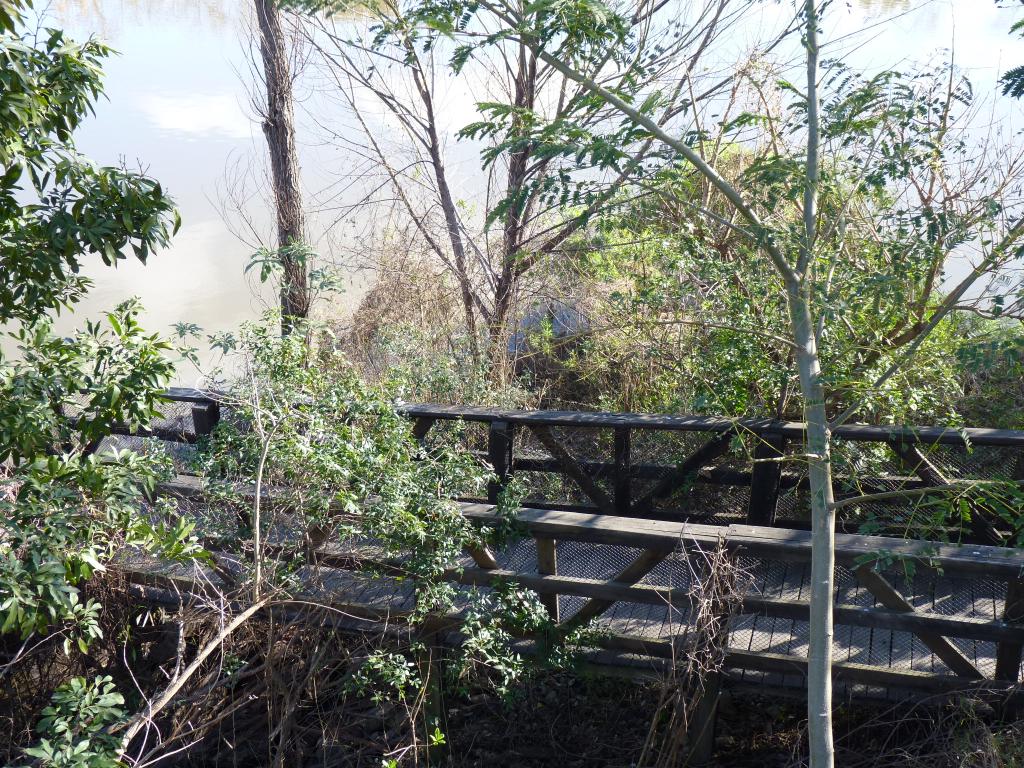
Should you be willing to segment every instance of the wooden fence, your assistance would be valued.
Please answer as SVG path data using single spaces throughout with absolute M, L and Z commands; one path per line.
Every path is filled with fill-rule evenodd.
M 809 529 L 808 515 L 793 512 L 793 498 L 805 496 L 810 484 L 799 457 L 805 431 L 801 422 L 595 412 L 503 410 L 491 408 L 416 404 L 403 406 L 416 438 L 426 442 L 441 423 L 473 424 L 487 430 L 468 445 L 494 468 L 497 479 L 488 490 L 487 501 L 494 503 L 502 487 L 514 476 L 558 476 L 573 488 L 575 498 L 556 498 L 544 490 L 528 496 L 529 506 L 629 517 L 697 522 L 731 523 Z M 875 449 L 888 457 L 889 473 L 856 471 L 836 459 L 834 489 L 837 500 L 863 495 L 920 489 L 962 479 L 1000 479 L 1024 481 L 1024 431 L 977 428 L 905 427 L 842 425 L 833 434 L 837 448 Z M 192 428 L 183 425 L 156 427 L 153 433 L 166 439 L 192 440 L 211 429 L 219 417 L 219 406 L 209 395 L 198 390 L 172 389 L 168 399 L 189 408 Z M 981 509 L 975 509 L 965 542 L 995 545 L 1005 542 L 1005 522 Z M 687 444 L 662 451 L 657 462 L 636 459 L 635 445 L 638 436 L 689 437 Z M 696 486 L 718 496 L 699 496 L 689 510 L 677 502 Z M 857 533 L 864 519 L 839 517 L 839 531 Z M 875 504 L 895 508 L 909 503 L 898 495 Z M 902 520 L 892 528 L 901 534 L 913 529 L 913 523 Z M 791 501 L 788 515 L 778 516 L 782 495 Z M 736 460 L 736 443 L 743 443 L 746 454 Z M 745 496 L 726 498 L 725 493 L 738 490 Z
M 491 494 L 514 472 L 559 473 L 571 479 L 590 504 L 523 508 L 518 516 L 523 539 L 504 551 L 475 550 L 447 577 L 456 582 L 485 588 L 511 581 L 538 593 L 552 618 L 567 629 L 593 621 L 603 632 L 599 643 L 613 664 L 640 657 L 654 663 L 674 658 L 694 593 L 670 564 L 699 550 L 719 548 L 754 572 L 730 629 L 724 667 L 730 674 L 767 673 L 801 680 L 807 661 L 794 638 L 810 612 L 805 589 L 811 549 L 808 531 L 772 525 L 780 488 L 798 488 L 804 479 L 787 475 L 782 462 L 755 460 L 782 456 L 788 445 L 802 440 L 802 426 L 794 423 L 597 413 L 503 411 L 418 405 L 406 407 L 416 437 L 423 440 L 439 421 L 481 421 L 487 428 L 486 453 L 499 478 Z M 1024 550 L 973 543 L 958 546 L 886 536 L 837 535 L 836 564 L 855 579 L 861 600 L 850 601 L 837 591 L 834 618 L 838 638 L 843 627 L 871 631 L 868 641 L 850 633 L 847 658 L 834 661 L 835 678 L 854 686 L 930 692 L 971 689 L 1002 695 L 1017 694 L 1024 646 Z M 930 446 L 992 446 L 1019 456 L 1024 448 L 1024 433 L 1001 430 L 896 429 L 848 425 L 837 430 L 837 439 L 882 444 L 916 473 L 902 481 L 921 487 L 946 481 L 926 452 Z M 712 486 L 744 483 L 751 489 L 746 521 L 722 526 L 644 516 L 647 502 L 701 472 Z M 348 612 L 392 624 L 410 610 L 408 586 L 377 579 L 377 589 L 367 591 L 365 581 L 351 581 L 351 594 L 338 594 Z M 634 464 L 630 457 L 631 438 L 639 430 L 694 432 L 706 435 L 694 452 L 672 465 Z M 163 438 L 189 442 L 213 428 L 219 405 L 201 392 L 174 390 L 170 397 L 190 410 L 191 429 L 180 423 L 157 425 L 151 432 Z M 561 443 L 553 430 L 564 427 L 611 430 L 612 457 L 606 462 L 582 462 Z M 754 435 L 757 447 L 751 471 L 714 470 L 713 463 L 737 434 Z M 354 575 L 368 562 L 354 553 L 321 550 L 313 554 L 309 566 Z M 763 616 L 782 640 L 769 646 L 732 641 L 745 618 L 755 621 L 748 633 L 758 633 L 756 621 Z M 988 584 L 986 597 L 963 611 L 933 596 L 942 590 L 953 599 L 976 583 Z M 495 507 L 483 500 L 462 502 L 463 515 L 480 524 L 496 524 Z M 528 431 L 548 450 L 547 458 L 516 454 L 516 430 Z M 757 573 L 779 564 L 787 564 L 787 589 L 771 590 Z M 887 637 L 888 656 L 858 661 L 857 647 Z M 195 481 L 183 477 L 164 491 L 185 498 L 200 493 Z M 152 571 L 125 569 L 134 580 L 152 581 Z M 631 623 L 627 619 L 642 610 L 662 619 Z M 977 541 L 1001 532 L 974 527 Z M 892 486 L 861 478 L 859 489 Z M 916 571 L 914 588 L 904 577 L 909 563 Z M 636 481 L 649 481 L 645 492 L 637 493 Z M 933 598 L 921 601 L 921 583 Z M 644 631 L 623 631 L 623 626 L 642 626 Z M 603 472 L 611 482 L 598 485 Z

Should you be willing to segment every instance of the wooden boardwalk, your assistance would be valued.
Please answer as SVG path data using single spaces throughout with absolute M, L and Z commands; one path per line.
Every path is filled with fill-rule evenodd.
M 451 578 L 462 581 L 461 590 L 488 589 L 494 579 L 517 581 L 557 602 L 556 619 L 565 624 L 590 602 L 608 592 L 608 607 L 595 615 L 594 628 L 608 637 L 630 642 L 646 641 L 656 650 L 640 656 L 621 644 L 619 657 L 605 653 L 602 661 L 654 672 L 663 669 L 676 637 L 683 635 L 690 620 L 687 596 L 691 588 L 690 542 L 698 546 L 727 541 L 728 532 L 746 541 L 763 532 L 772 547 L 780 547 L 778 530 L 735 526 L 729 529 L 538 510 L 523 510 L 531 532 L 500 550 L 482 569 L 480 555 L 466 555 Z M 911 578 L 889 571 L 883 577 L 907 604 L 905 613 L 889 610 L 884 592 L 881 600 L 846 565 L 837 566 L 835 603 L 838 608 L 832 659 L 847 676 L 836 683 L 839 695 L 899 698 L 941 685 L 1003 682 L 1004 687 L 1020 680 L 1020 652 L 1013 672 L 997 676 L 997 660 L 1005 641 L 1024 642 L 1024 626 L 1003 622 L 1008 579 L 1021 572 L 1024 554 L 1010 550 L 948 547 L 936 550 L 944 570 L 921 566 Z M 740 553 L 734 560 L 742 574 L 744 608 L 728 621 L 728 680 L 746 686 L 797 689 L 804 687 L 802 664 L 807 661 L 808 621 L 796 617 L 809 601 L 809 563 Z M 360 606 L 370 611 L 375 621 L 353 620 L 350 629 L 373 628 L 413 610 L 415 597 L 412 583 L 337 565 L 337 561 L 374 560 L 372 546 L 344 553 L 323 550 L 319 564 L 304 566 L 300 573 L 306 594 L 331 605 Z M 888 541 L 848 536 L 841 538 L 839 562 L 851 563 L 852 554 Z M 668 545 L 651 568 L 632 580 L 622 576 L 662 540 Z M 941 625 L 943 635 L 885 625 L 909 618 L 925 622 L 956 620 Z M 552 541 L 558 567 L 544 576 L 536 541 Z M 977 557 L 994 567 L 993 577 L 951 574 L 959 568 L 978 570 Z M 160 564 L 125 564 L 125 570 L 161 572 Z M 471 519 L 489 514 L 485 505 L 463 505 Z M 950 653 L 945 644 L 952 644 L 955 670 L 944 660 Z M 784 547 L 807 548 L 800 538 Z M 916 543 L 892 541 L 893 546 L 916 547 Z M 853 609 L 852 617 L 841 614 L 841 609 Z M 871 619 L 863 624 L 859 610 Z
M 889 580 L 917 609 L 949 616 L 998 620 L 1003 616 L 1006 587 L 998 582 L 920 573 L 909 579 L 894 574 Z M 949 667 L 910 631 L 842 625 L 836 627 L 832 659 L 898 670 L 951 674 Z M 760 615 L 738 615 L 730 620 L 729 647 L 736 650 L 806 657 L 808 640 L 807 621 Z M 686 607 L 618 602 L 596 620 L 598 627 L 619 634 L 669 640 L 689 621 Z M 809 565 L 804 563 L 763 561 L 745 557 L 740 563 L 748 582 L 747 595 L 797 602 L 809 601 Z M 561 542 L 557 545 L 560 574 L 600 580 L 610 579 L 634 558 L 638 550 L 607 545 L 582 545 L 576 542 Z M 836 604 L 876 608 L 879 602 L 846 567 L 836 569 Z M 995 674 L 996 642 L 956 637 L 952 642 L 988 678 Z M 638 583 L 652 586 L 690 588 L 686 567 L 669 557 Z M 532 540 L 522 540 L 496 556 L 501 568 L 530 572 L 536 570 L 536 550 Z M 802 686 L 803 678 L 743 669 L 738 677 L 745 682 L 778 686 Z M 568 619 L 585 603 L 584 598 L 564 595 L 559 597 L 560 614 Z
M 411 436 L 429 450 L 430 440 L 449 439 L 437 426 L 452 421 L 475 423 L 487 443 L 469 446 L 494 469 L 497 479 L 487 493 L 490 502 L 513 475 L 558 477 L 562 495 L 535 499 L 536 508 L 520 510 L 525 537 L 496 552 L 467 555 L 451 580 L 485 590 L 497 580 L 515 580 L 536 591 L 557 621 L 571 621 L 581 610 L 614 640 L 631 665 L 661 670 L 689 622 L 687 550 L 723 545 L 746 575 L 743 610 L 729 620 L 726 665 L 730 680 L 744 685 L 801 688 L 807 655 L 810 541 L 806 528 L 806 476 L 791 458 L 802 450 L 803 424 L 699 417 L 552 411 L 505 411 L 486 408 L 415 405 L 403 408 L 411 423 Z M 900 538 L 911 533 L 905 508 L 895 501 L 878 512 L 890 537 L 854 535 L 862 521 L 840 517 L 835 585 L 834 670 L 838 693 L 902 696 L 908 691 L 941 691 L 973 685 L 1005 691 L 1019 685 L 1024 644 L 1024 551 L 998 546 L 1010 539 L 1003 521 L 972 508 L 971 545 L 960 547 Z M 1024 431 L 845 425 L 836 431 L 837 445 L 856 459 L 862 449 L 873 454 L 872 474 L 836 474 L 837 497 L 921 488 L 969 478 L 1024 481 Z M 410 584 L 376 577 L 322 559 L 302 573 L 306 587 L 323 598 L 389 621 L 414 607 Z M 180 445 L 168 449 L 181 457 L 218 422 L 220 405 L 208 392 L 173 390 L 167 396 L 180 408 L 147 432 Z M 879 553 L 918 566 L 910 578 L 891 569 L 874 570 L 863 560 Z M 642 448 L 651 436 L 676 446 L 669 459 L 652 460 Z M 476 522 L 494 523 L 493 509 L 484 503 L 467 503 L 462 512 Z M 735 441 L 750 443 L 752 454 L 739 459 L 728 452 Z

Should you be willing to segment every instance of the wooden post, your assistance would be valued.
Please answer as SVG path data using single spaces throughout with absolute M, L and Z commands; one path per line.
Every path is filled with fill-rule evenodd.
M 687 739 L 688 743 L 687 755 L 684 765 L 696 768 L 711 765 L 713 757 L 715 728 L 718 702 L 720 698 L 722 678 L 721 672 L 716 671 L 708 674 L 704 682 L 703 691 L 692 716 Z
M 550 538 L 536 537 L 538 573 L 542 575 L 557 575 L 557 553 L 555 540 Z M 557 593 L 544 593 L 539 596 L 553 622 L 558 623 L 559 619 L 559 602 Z
M 209 435 L 219 421 L 220 415 L 218 403 L 211 401 L 207 403 L 194 403 L 191 409 L 194 431 L 197 436 Z
M 414 439 L 421 443 L 424 441 L 427 434 L 436 421 L 436 419 L 431 417 L 417 417 L 414 422 L 412 431 Z
M 614 508 L 617 515 L 627 516 L 630 512 L 631 504 L 631 429 L 627 426 L 614 428 Z
M 423 701 L 421 742 L 426 746 L 427 765 L 438 765 L 447 753 L 449 735 L 447 721 L 447 712 L 444 698 L 443 673 L 443 650 L 439 633 L 429 633 L 424 638 L 425 649 L 420 652 L 427 655 L 421 661 L 420 670 L 422 678 L 427 683 Z M 431 739 L 437 729 L 446 737 L 443 744 L 433 744 Z
M 995 675 L 996 679 L 1019 682 L 1021 659 L 1024 646 L 1021 642 L 1001 642 L 997 647 L 997 655 Z M 1011 579 L 1007 584 L 1002 621 L 1018 624 L 1024 623 L 1024 579 Z M 1024 451 L 1019 451 L 1012 478 L 1017 481 L 1024 481 Z
M 497 502 L 499 494 L 507 484 L 512 471 L 513 457 L 513 426 L 505 421 L 498 420 L 490 422 L 488 436 L 488 460 L 492 467 L 497 479 L 490 482 L 488 486 L 488 501 L 493 504 Z
M 776 432 L 768 431 L 757 436 L 757 444 L 754 454 L 747 519 L 748 524 L 769 527 L 774 525 L 781 481 L 782 463 L 780 459 L 784 456 L 786 441 L 783 435 Z
M 1024 644 L 1018 641 L 1003 641 L 998 644 L 995 675 L 996 679 L 1019 682 L 1021 660 Z M 1016 579 L 1008 581 L 1003 614 L 1003 620 L 1008 623 L 1024 623 L 1024 580 Z

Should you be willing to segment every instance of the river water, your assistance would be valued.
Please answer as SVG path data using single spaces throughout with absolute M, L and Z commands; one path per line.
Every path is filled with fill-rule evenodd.
M 167 332 L 176 321 L 195 323 L 208 332 L 232 330 L 274 302 L 271 294 L 243 274 L 243 267 L 260 240 L 272 240 L 268 208 L 259 191 L 265 177 L 263 137 L 254 118 L 247 84 L 251 82 L 248 3 L 230 0 L 55 0 L 47 9 L 46 22 L 79 37 L 93 33 L 111 44 L 120 53 L 106 63 L 106 97 L 77 137 L 80 149 L 100 163 L 140 163 L 169 189 L 179 204 L 184 223 L 171 248 L 143 266 L 129 260 L 115 270 L 89 267 L 97 286 L 77 314 L 57 321 L 63 332 L 129 296 L 139 296 L 146 307 L 146 327 Z M 863 0 L 837 3 L 825 32 L 826 56 L 844 55 L 864 67 L 886 67 L 926 58 L 938 49 L 954 47 L 957 64 L 969 71 L 979 92 L 992 92 L 999 72 L 1024 62 L 1024 46 L 1006 33 L 1016 16 L 997 9 L 991 0 Z M 329 190 L 344 166 L 344 149 L 308 136 L 300 123 L 300 141 L 307 194 L 322 206 L 321 214 L 313 216 L 319 248 L 329 256 L 345 240 L 344 223 L 332 220 Z M 361 282 L 349 261 L 350 290 L 339 299 L 333 313 L 344 313 L 358 298 Z M 772 17 L 789 12 L 790 2 L 766 2 L 758 12 Z M 195 371 L 182 370 L 178 383 L 193 384 Z M 310 117 L 302 103 L 299 117 L 306 125 L 323 118 Z M 246 195 L 242 216 L 236 208 L 242 189 Z M 462 173 L 479 177 L 479 170 L 468 166 Z

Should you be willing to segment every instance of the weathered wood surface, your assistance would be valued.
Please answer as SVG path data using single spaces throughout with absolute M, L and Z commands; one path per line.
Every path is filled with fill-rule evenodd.
M 701 549 L 727 548 L 749 575 L 741 614 L 729 620 L 729 673 L 748 683 L 791 686 L 802 685 L 807 643 L 809 538 L 796 532 L 748 526 L 718 527 L 524 508 L 518 518 L 524 537 L 496 551 L 475 547 L 447 577 L 463 585 L 485 588 L 499 582 L 515 582 L 538 593 L 551 614 L 569 628 L 590 619 L 608 635 L 602 647 L 671 659 L 673 638 L 684 634 L 691 603 L 690 567 L 683 559 Z M 841 562 L 862 568 L 859 581 L 843 567 L 837 576 L 835 651 L 837 678 L 861 685 L 934 690 L 1016 684 L 1024 632 L 1017 593 L 1005 588 L 1024 569 L 1024 552 L 977 546 L 954 547 L 873 537 L 841 536 L 838 541 Z M 338 610 L 361 621 L 400 622 L 413 605 L 409 582 L 382 577 L 372 579 L 356 570 L 362 566 L 400 571 L 400 562 L 382 560 L 368 547 L 349 552 L 323 548 L 303 573 L 308 587 Z M 858 561 L 863 555 L 886 550 L 925 560 L 914 578 L 883 577 Z M 140 583 L 166 585 L 167 574 L 126 563 L 118 567 Z M 463 504 L 468 519 L 493 524 L 496 508 L 482 504 Z M 187 575 L 177 573 L 174 585 L 179 590 Z M 458 619 L 447 616 L 449 627 Z

